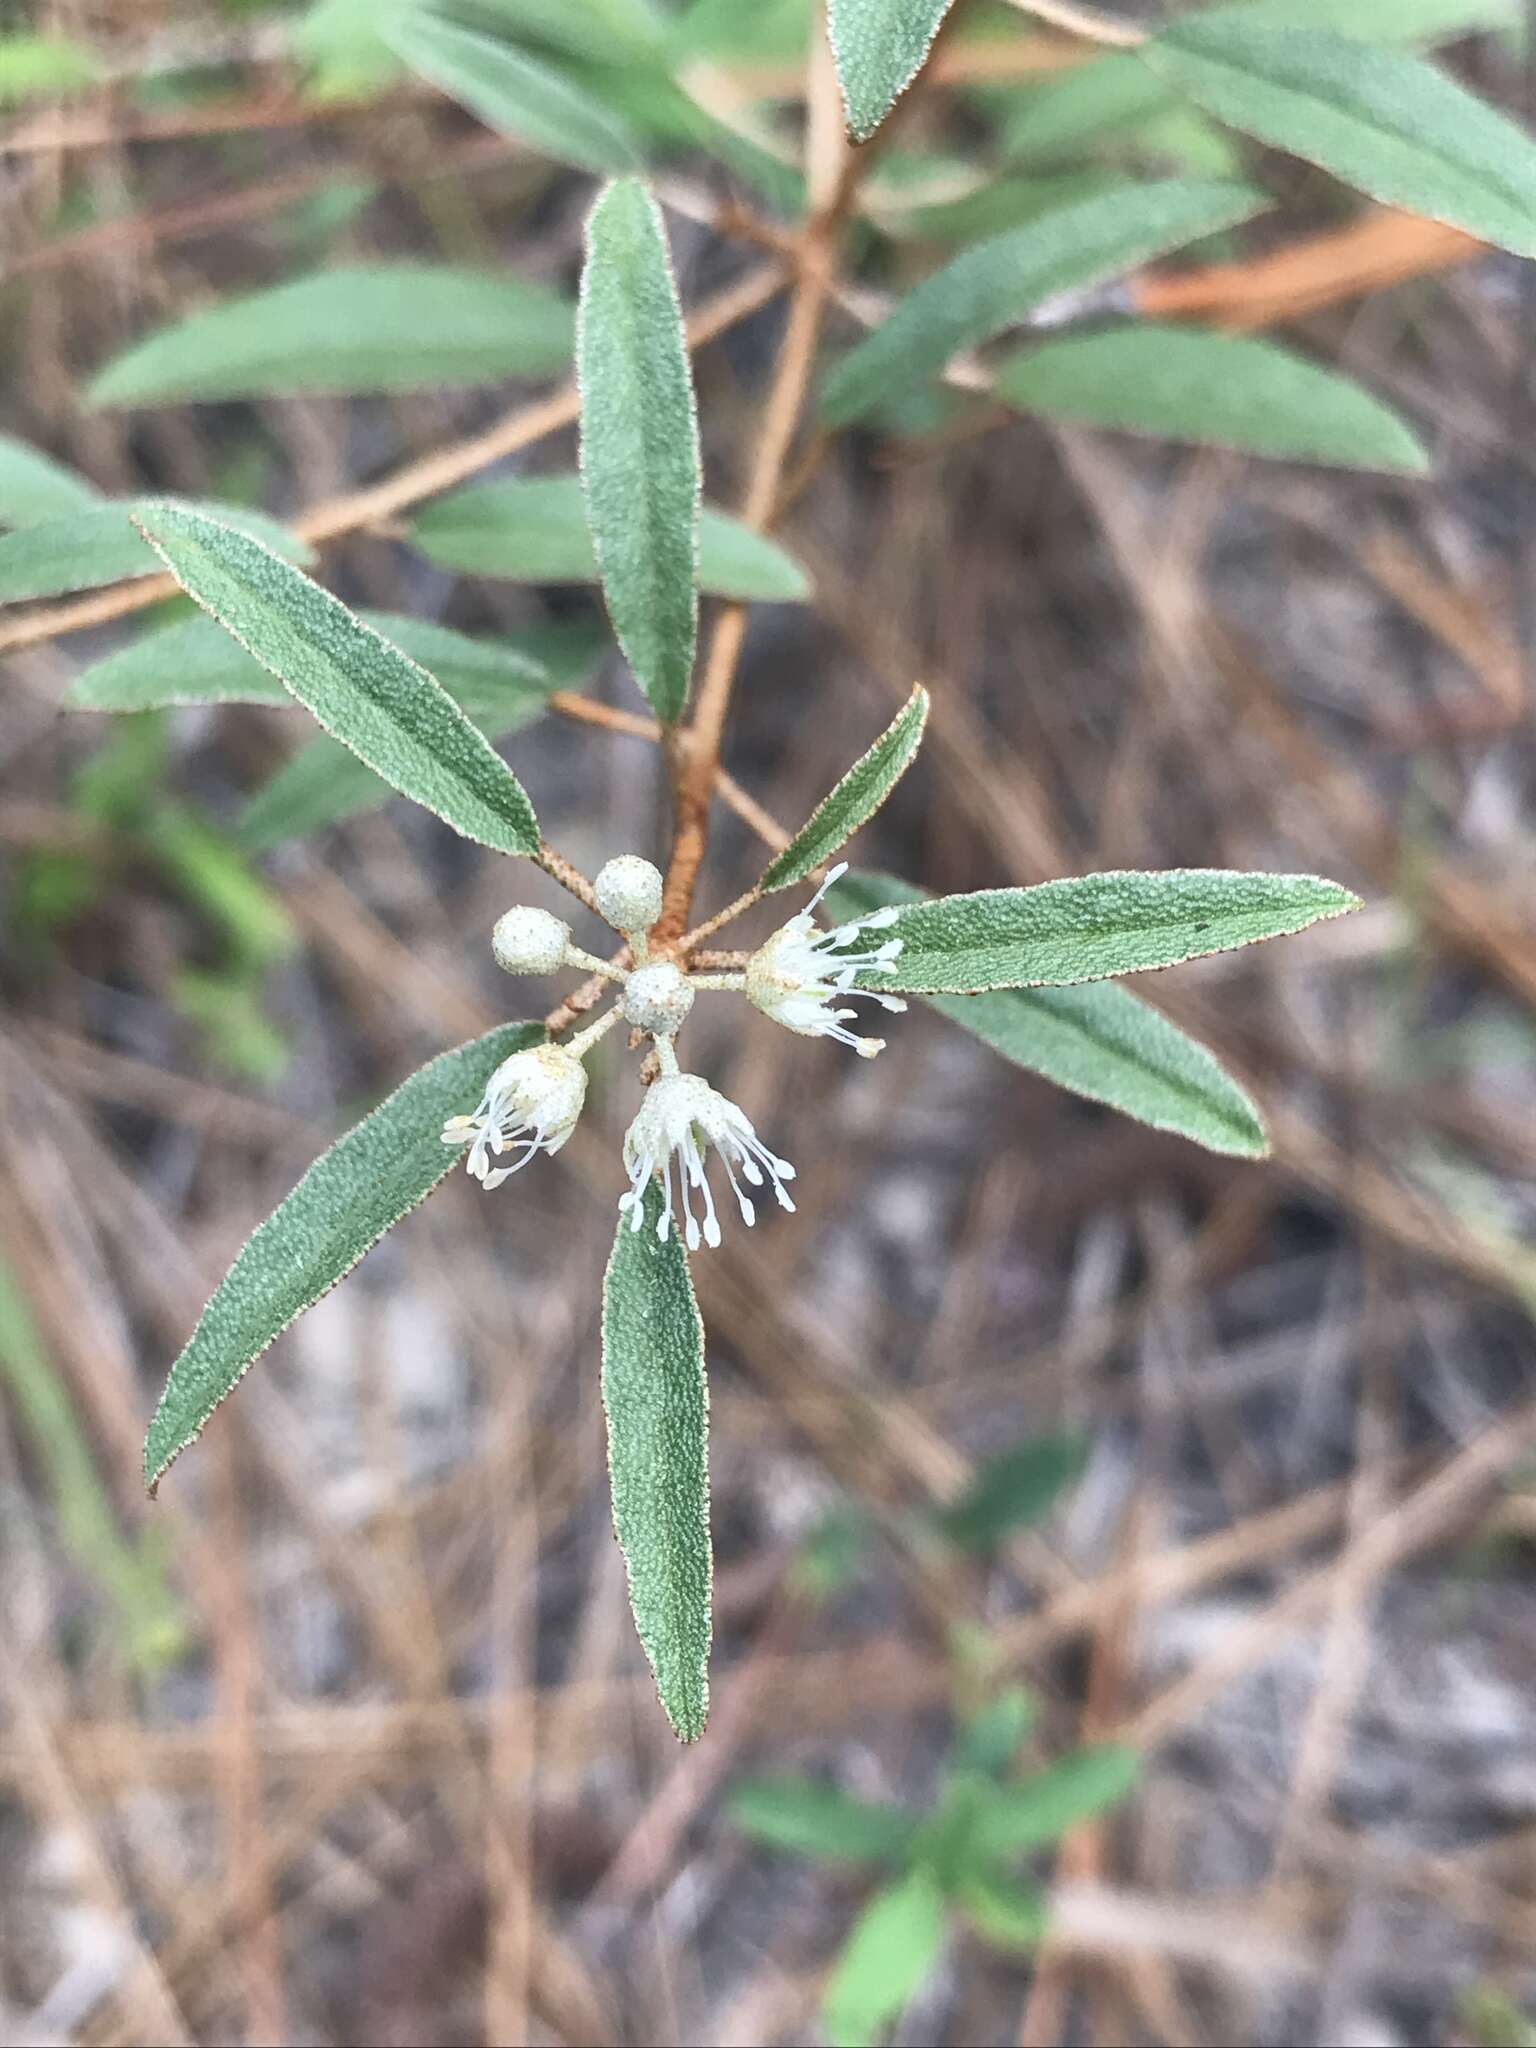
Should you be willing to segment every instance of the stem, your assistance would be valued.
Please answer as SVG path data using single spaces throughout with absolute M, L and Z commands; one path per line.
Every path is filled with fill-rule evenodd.
M 723 972 L 725 973 L 689 974 L 688 984 L 692 989 L 710 992 L 739 992 L 746 987 L 746 974 L 738 972 Z
M 819 38 L 812 50 L 808 96 L 812 162 L 808 172 L 813 206 L 797 240 L 798 267 L 785 332 L 764 413 L 764 422 L 741 510 L 742 523 L 760 534 L 772 526 L 794 434 L 810 379 L 822 320 L 834 284 L 838 230 L 856 195 L 859 157 L 842 152 L 840 128 L 833 133 L 825 116 L 836 107 L 836 83 L 827 53 Z M 674 945 L 684 932 L 708 838 L 710 801 L 748 617 L 747 606 L 728 603 L 717 613 L 691 720 L 671 735 L 668 747 L 674 794 L 674 837 L 665 885 L 662 915 L 652 935 L 657 946 Z M 830 157 L 827 136 L 831 135 L 840 155 Z
M 1068 33 L 1109 47 L 1136 48 L 1151 40 L 1149 33 L 1130 24 L 1119 22 L 1088 8 L 1076 5 L 1073 0 L 1009 0 L 1016 8 Z
M 620 1010 L 615 1006 L 602 1017 L 567 1043 L 566 1050 L 578 1058 L 582 1057 L 608 1033 L 620 1019 Z
M 538 865 L 572 894 L 588 909 L 595 914 L 599 914 L 594 890 L 590 881 L 546 841 L 541 838 L 538 852 L 533 857 Z
M 686 934 L 680 943 L 680 950 L 689 953 L 702 941 L 742 915 L 763 898 L 760 886 L 755 885 L 731 903 Z
M 627 978 L 627 970 L 573 945 L 567 948 L 565 964 L 587 968 L 590 974 L 610 981 L 623 983 Z
M 668 1036 L 653 1038 L 654 1054 L 661 1074 L 675 1076 L 680 1072 L 679 1064 L 672 1038 Z

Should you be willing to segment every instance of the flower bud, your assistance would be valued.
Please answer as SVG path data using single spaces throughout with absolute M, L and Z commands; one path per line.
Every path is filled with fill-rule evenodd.
M 571 937 L 569 926 L 552 914 L 536 907 L 518 906 L 505 912 L 495 925 L 492 940 L 493 953 L 498 965 L 509 974 L 546 974 L 555 972 L 565 960 Z
M 619 1008 L 626 1021 L 635 1028 L 658 1037 L 669 1037 L 677 1031 L 693 1006 L 694 992 L 679 969 L 671 961 L 660 961 L 636 969 L 630 974 L 620 997 Z
M 594 886 L 598 910 L 607 922 L 627 937 L 647 932 L 661 914 L 664 878 L 651 862 L 635 855 L 622 855 L 609 860 L 598 873 Z

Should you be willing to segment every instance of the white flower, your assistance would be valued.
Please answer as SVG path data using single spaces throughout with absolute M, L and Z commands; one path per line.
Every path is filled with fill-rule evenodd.
M 738 1180 L 737 1173 L 752 1187 L 761 1187 L 766 1179 L 783 1209 L 795 1209 L 784 1185 L 795 1176 L 792 1164 L 773 1155 L 759 1140 L 749 1120 L 737 1106 L 696 1076 L 673 1072 L 654 1081 L 625 1138 L 624 1157 L 631 1188 L 619 1201 L 620 1210 L 629 1212 L 633 1232 L 643 1227 L 645 1191 L 653 1174 L 661 1177 L 665 1204 L 656 1231 L 663 1242 L 669 1237 L 674 1215 L 673 1162 L 677 1162 L 679 1187 L 676 1200 L 688 1249 L 697 1249 L 701 1239 L 712 1247 L 719 1245 L 721 1233 L 705 1168 L 705 1150 L 712 1145 L 721 1159 L 746 1224 L 755 1221 L 755 1206 Z M 701 1227 L 690 1206 L 689 1189 L 700 1190 L 704 1214 Z
M 587 1073 L 580 1059 L 565 1046 L 547 1045 L 512 1053 L 494 1072 L 474 1115 L 450 1117 L 441 1132 L 444 1144 L 469 1146 L 467 1169 L 488 1190 L 496 1187 L 541 1151 L 554 1154 L 567 1142 L 581 1112 L 587 1087 Z M 522 1154 L 510 1164 L 493 1168 L 490 1161 L 515 1142 Z
M 827 1036 L 854 1049 L 862 1057 L 871 1058 L 884 1048 L 883 1039 L 860 1037 L 846 1027 L 857 1015 L 851 1008 L 834 1006 L 839 998 L 870 1000 L 895 1013 L 907 1008 L 901 998 L 854 986 L 860 972 L 889 970 L 902 950 L 902 940 L 894 939 L 852 950 L 864 934 L 885 929 L 897 919 L 897 907 L 889 906 L 828 931 L 818 927 L 813 914 L 823 895 L 847 870 L 845 862 L 831 870 L 815 896 L 750 958 L 745 973 L 746 994 L 755 1006 L 788 1029 L 807 1036 Z

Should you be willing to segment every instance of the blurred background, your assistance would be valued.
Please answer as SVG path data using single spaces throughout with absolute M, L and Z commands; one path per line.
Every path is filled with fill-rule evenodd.
M 760 871 L 752 804 L 791 828 L 925 677 L 935 700 L 925 753 L 855 854 L 936 889 L 1177 864 L 1323 871 L 1367 899 L 1356 917 L 1137 985 L 1252 1087 L 1273 1129 L 1270 1164 L 1225 1160 L 1048 1086 L 917 1005 L 871 1064 L 701 1001 L 692 1058 L 799 1167 L 800 1206 L 694 1262 L 710 1343 L 717 1615 L 712 1726 L 692 1751 L 673 1743 L 632 1632 L 607 1503 L 596 1312 L 635 1081 L 614 1051 L 572 1144 L 490 1199 L 457 1174 L 270 1352 L 150 1507 L 138 1485 L 141 1431 L 169 1364 L 237 1247 L 324 1145 L 428 1056 L 562 993 L 498 976 L 487 939 L 503 908 L 559 893 L 341 773 L 298 711 L 247 702 L 99 712 L 168 694 L 152 633 L 186 628 L 113 508 L 139 493 L 219 500 L 297 527 L 340 596 L 501 650 L 485 689 L 552 840 L 580 865 L 666 849 L 666 778 L 586 576 L 562 556 L 556 501 L 457 501 L 446 492 L 572 470 L 568 321 L 593 178 L 555 137 L 505 132 L 399 63 L 366 0 L 283 9 L 251 0 L 0 0 L 0 524 L 39 531 L 0 616 L 0 2040 L 43 2042 L 812 2042 L 825 1974 L 871 1886 L 869 1870 L 741 1788 L 768 1775 L 931 1808 L 981 1707 L 1016 1700 L 1010 1772 L 1114 1739 L 1141 1758 L 1133 1790 L 1022 1866 L 1056 1901 L 1045 1940 L 1010 1944 L 955 1924 L 895 2034 L 906 2043 L 1529 2042 L 1536 1999 L 1536 1250 L 1536 907 L 1530 803 L 1531 283 L 1516 260 L 1364 201 L 1092 66 L 1094 47 L 1005 6 L 966 5 L 869 172 L 824 350 L 969 240 L 1127 176 L 1257 175 L 1276 211 L 1077 308 L 1267 333 L 1358 379 L 1410 421 L 1434 457 L 1427 478 L 1378 477 L 1087 431 L 944 388 L 836 438 L 805 432 L 751 614 L 725 763 L 751 801 L 718 806 L 702 907 L 723 905 Z M 668 61 L 628 61 L 639 0 L 478 0 L 479 31 L 558 73 L 644 141 L 691 312 L 710 501 L 741 504 L 782 332 L 781 248 L 809 75 L 806 0 L 667 8 Z M 534 288 L 516 317 L 469 295 L 410 373 L 357 365 L 388 327 L 267 311 L 221 340 L 133 355 L 145 338 L 273 285 L 423 263 Z M 1521 104 L 1513 7 L 1416 7 L 1440 62 L 1491 100 Z

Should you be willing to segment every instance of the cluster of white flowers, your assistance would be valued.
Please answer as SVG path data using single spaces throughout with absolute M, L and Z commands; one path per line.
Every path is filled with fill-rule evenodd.
M 850 1032 L 853 1000 L 864 998 L 894 1012 L 906 1008 L 900 998 L 855 986 L 861 974 L 891 972 L 903 943 L 895 937 L 869 944 L 864 935 L 886 930 L 898 916 L 892 907 L 827 930 L 816 923 L 815 909 L 846 867 L 834 867 L 812 900 L 734 972 L 687 972 L 669 957 L 650 958 L 647 935 L 661 913 L 663 877 L 651 863 L 629 854 L 607 862 L 594 884 L 598 910 L 626 940 L 633 965 L 624 969 L 575 947 L 568 926 L 548 912 L 523 906 L 507 911 L 493 933 L 493 956 L 508 973 L 551 973 L 563 967 L 579 967 L 619 985 L 618 1001 L 607 1013 L 565 1044 L 554 1043 L 513 1054 L 496 1069 L 475 1112 L 447 1120 L 443 1142 L 467 1147 L 467 1171 L 491 1190 L 541 1152 L 553 1154 L 568 1140 L 583 1107 L 587 1083 L 584 1055 L 620 1020 L 653 1043 L 656 1073 L 623 1144 L 629 1187 L 618 1203 L 636 1231 L 643 1226 L 647 1187 L 656 1178 L 664 1199 L 656 1230 L 663 1241 L 678 1227 L 690 1249 L 720 1244 L 720 1226 L 706 1169 L 711 1150 L 722 1163 L 743 1220 L 751 1226 L 757 1211 L 748 1190 L 769 1187 L 781 1208 L 794 1209 L 787 1187 L 795 1168 L 764 1145 L 741 1109 L 700 1078 L 680 1070 L 674 1042 L 699 990 L 740 992 L 768 1017 L 800 1035 L 830 1037 L 867 1058 L 879 1053 L 885 1041 Z

